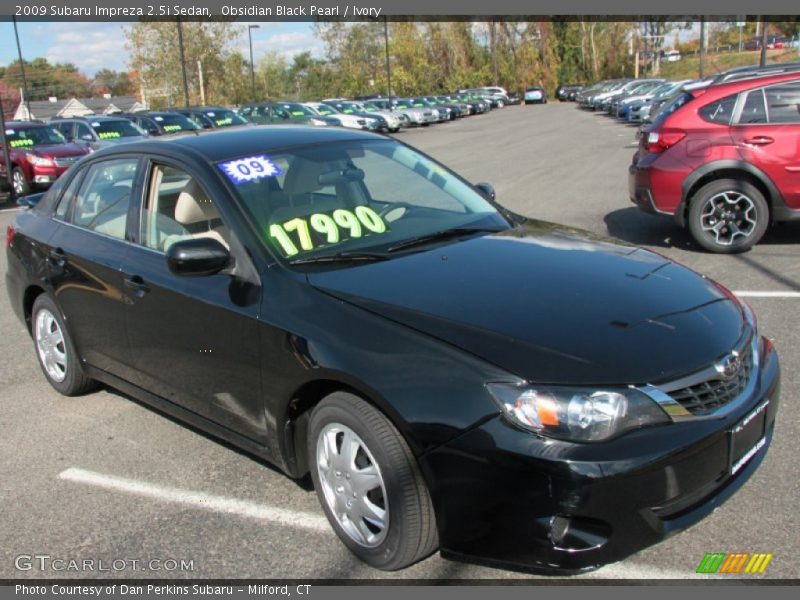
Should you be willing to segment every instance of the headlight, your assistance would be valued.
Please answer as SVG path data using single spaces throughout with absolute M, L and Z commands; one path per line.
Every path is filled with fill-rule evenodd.
M 633 429 L 672 422 L 668 416 L 655 401 L 636 389 L 623 387 L 591 388 L 551 386 L 519 385 L 500 383 L 489 383 L 486 387 L 508 419 L 518 425 L 546 436 L 580 442 L 604 441 Z
M 26 158 L 29 163 L 36 166 L 40 166 L 44 167 L 49 166 L 54 166 L 55 164 L 53 160 L 31 154 L 27 154 Z

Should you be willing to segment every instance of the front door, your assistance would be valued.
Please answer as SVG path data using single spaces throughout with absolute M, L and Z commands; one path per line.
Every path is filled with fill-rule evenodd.
M 126 324 L 129 343 L 136 370 L 136 383 L 150 392 L 255 440 L 262 440 L 265 429 L 264 405 L 261 390 L 259 332 L 257 323 L 260 288 L 227 272 L 201 277 L 177 276 L 168 269 L 164 252 L 174 242 L 188 238 L 213 237 L 230 248 L 233 234 L 225 225 L 216 209 L 217 200 L 206 193 L 206 186 L 185 167 L 165 162 L 151 164 L 148 171 L 138 244 L 131 245 L 122 273 L 126 299 Z
M 788 207 L 800 211 L 800 81 L 761 88 L 748 92 L 736 121 L 731 127 L 732 136 L 744 159 L 765 172 L 779 189 Z

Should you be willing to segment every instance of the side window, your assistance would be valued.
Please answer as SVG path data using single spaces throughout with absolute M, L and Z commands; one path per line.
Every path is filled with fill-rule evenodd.
M 750 91 L 747 95 L 742 111 L 738 119 L 738 124 L 756 124 L 767 123 L 767 113 L 764 100 L 764 93 L 762 89 Z
M 156 164 L 152 167 L 146 202 L 142 212 L 141 233 L 141 244 L 154 250 L 165 251 L 175 242 L 187 239 L 202 238 L 213 238 L 229 248 L 229 231 L 223 224 L 219 214 L 209 197 L 196 179 L 183 170 L 172 166 Z
M 69 122 L 60 122 L 55 124 L 55 128 L 69 141 L 73 139 L 73 124 Z
M 63 193 L 55 212 L 55 216 L 59 219 L 64 220 L 66 216 L 74 198 L 77 194 L 81 181 L 86 170 L 81 170 L 80 172 L 76 173 Z
M 731 121 L 733 110 L 736 104 L 737 96 L 736 94 L 714 101 L 707 105 L 702 107 L 699 111 L 699 115 L 705 120 L 710 122 L 722 124 L 729 124 Z
M 95 139 L 89 126 L 84 123 L 77 123 L 76 126 L 75 138 L 87 141 Z
M 128 208 L 130 204 L 133 186 L 137 171 L 138 158 L 126 158 L 106 161 L 94 164 L 88 170 L 72 208 L 70 222 L 81 227 L 120 239 L 125 239 Z
M 142 118 L 138 119 L 138 123 L 135 123 L 145 130 L 148 134 L 153 135 L 158 135 L 160 132 L 158 127 L 156 123 L 152 120 L 148 118 Z
M 800 123 L 800 82 L 766 88 L 765 92 L 770 123 Z

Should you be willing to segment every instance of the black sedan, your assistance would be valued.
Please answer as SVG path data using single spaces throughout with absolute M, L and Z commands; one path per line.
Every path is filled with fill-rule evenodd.
M 758 335 L 753 311 L 724 288 L 652 252 L 512 213 L 495 202 L 491 185 L 470 183 L 410 146 L 378 135 L 341 129 L 288 126 L 279 128 L 245 128 L 140 142 L 96 152 L 77 164 L 45 194 L 25 200 L 32 208 L 17 215 L 6 236 L 10 306 L 30 331 L 40 368 L 53 388 L 67 396 L 89 392 L 101 381 L 275 464 L 291 478 L 311 475 L 321 506 L 342 542 L 368 564 L 387 570 L 403 568 L 440 549 L 445 555 L 521 568 L 581 570 L 622 558 L 700 520 L 739 488 L 757 467 L 770 444 L 779 398 L 779 360 L 770 342 Z

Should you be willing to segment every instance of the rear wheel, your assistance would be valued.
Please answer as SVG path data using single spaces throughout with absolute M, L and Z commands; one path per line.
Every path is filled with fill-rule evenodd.
M 313 411 L 309 425 L 308 446 L 311 474 L 319 500 L 332 526 L 345 546 L 364 562 L 383 570 L 396 570 L 406 567 L 431 554 L 439 545 L 431 499 L 414 457 L 402 436 L 386 417 L 372 406 L 352 394 L 337 392 L 324 399 Z
M 73 396 L 87 392 L 96 386 L 96 382 L 84 375 L 78 357 L 56 305 L 48 296 L 42 294 L 34 302 L 31 320 L 33 338 L 40 367 L 51 386 L 64 396 Z
M 769 218 L 769 211 L 767 203 L 762 193 L 748 181 L 737 179 L 721 179 L 706 184 L 694 195 L 690 202 L 688 223 L 690 232 L 697 243 L 710 252 L 730 254 L 744 252 L 752 248 L 763 236 L 768 226 Z

